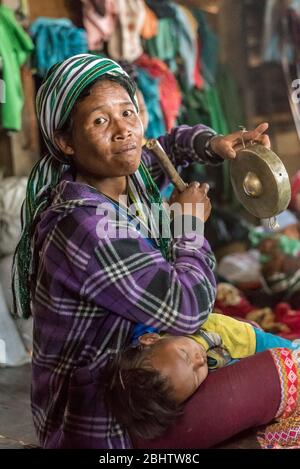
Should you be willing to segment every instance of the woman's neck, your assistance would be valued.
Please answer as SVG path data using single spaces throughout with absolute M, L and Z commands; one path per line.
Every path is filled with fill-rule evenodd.
M 83 175 L 77 174 L 76 181 L 84 183 L 96 188 L 100 192 L 109 197 L 117 201 L 121 195 L 127 194 L 127 180 L 126 176 L 117 177 L 113 178 L 108 178 L 100 180 L 87 175 Z

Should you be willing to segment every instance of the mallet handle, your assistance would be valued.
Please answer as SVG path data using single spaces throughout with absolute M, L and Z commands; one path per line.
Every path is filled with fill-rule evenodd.
M 166 153 L 160 144 L 156 139 L 148 139 L 146 143 L 146 147 L 154 153 L 160 162 L 162 166 L 170 178 L 171 181 L 179 192 L 183 192 L 187 187 L 187 185 L 182 179 Z

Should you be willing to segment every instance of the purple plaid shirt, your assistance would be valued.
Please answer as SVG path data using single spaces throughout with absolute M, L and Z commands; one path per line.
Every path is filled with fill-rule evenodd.
M 215 298 L 214 257 L 207 242 L 195 246 L 185 235 L 171 242 L 172 262 L 167 262 L 157 247 L 141 236 L 124 239 L 110 238 L 99 239 L 97 228 L 100 217 L 97 210 L 100 202 L 108 202 L 107 198 L 88 185 L 75 182 L 67 175 L 55 188 L 51 206 L 43 212 L 35 231 L 35 263 L 31 280 L 32 306 L 34 321 L 33 373 L 32 382 L 32 409 L 34 422 L 41 446 L 48 448 L 131 448 L 130 438 L 108 414 L 103 403 L 103 372 L 109 356 L 124 346 L 130 338 L 134 323 L 141 323 L 175 334 L 190 334 L 196 331 L 212 310 Z M 197 154 L 194 148 L 196 138 L 204 142 L 203 136 L 212 131 L 203 125 L 193 127 L 181 126 L 173 129 L 171 133 L 160 138 L 160 142 L 177 167 L 183 160 L 213 163 L 211 156 L 205 153 L 203 143 L 201 154 Z M 150 151 L 143 150 L 143 159 L 160 188 L 169 182 Z

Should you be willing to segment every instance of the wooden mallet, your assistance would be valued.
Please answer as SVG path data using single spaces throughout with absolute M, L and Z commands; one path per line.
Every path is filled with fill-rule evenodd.
M 148 139 L 146 142 L 146 147 L 154 153 L 161 164 L 163 168 L 170 178 L 171 182 L 173 183 L 175 187 L 180 193 L 184 191 L 187 187 L 187 185 L 180 176 L 176 169 L 172 163 L 168 156 L 160 144 L 157 139 Z

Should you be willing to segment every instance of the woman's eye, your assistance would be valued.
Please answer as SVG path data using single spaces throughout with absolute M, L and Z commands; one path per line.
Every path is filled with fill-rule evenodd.
M 133 115 L 134 113 L 135 112 L 131 110 L 127 110 L 123 112 L 123 116 L 125 117 L 129 117 Z
M 97 118 L 94 122 L 94 124 L 99 125 L 103 124 L 105 121 L 105 119 L 103 118 Z

